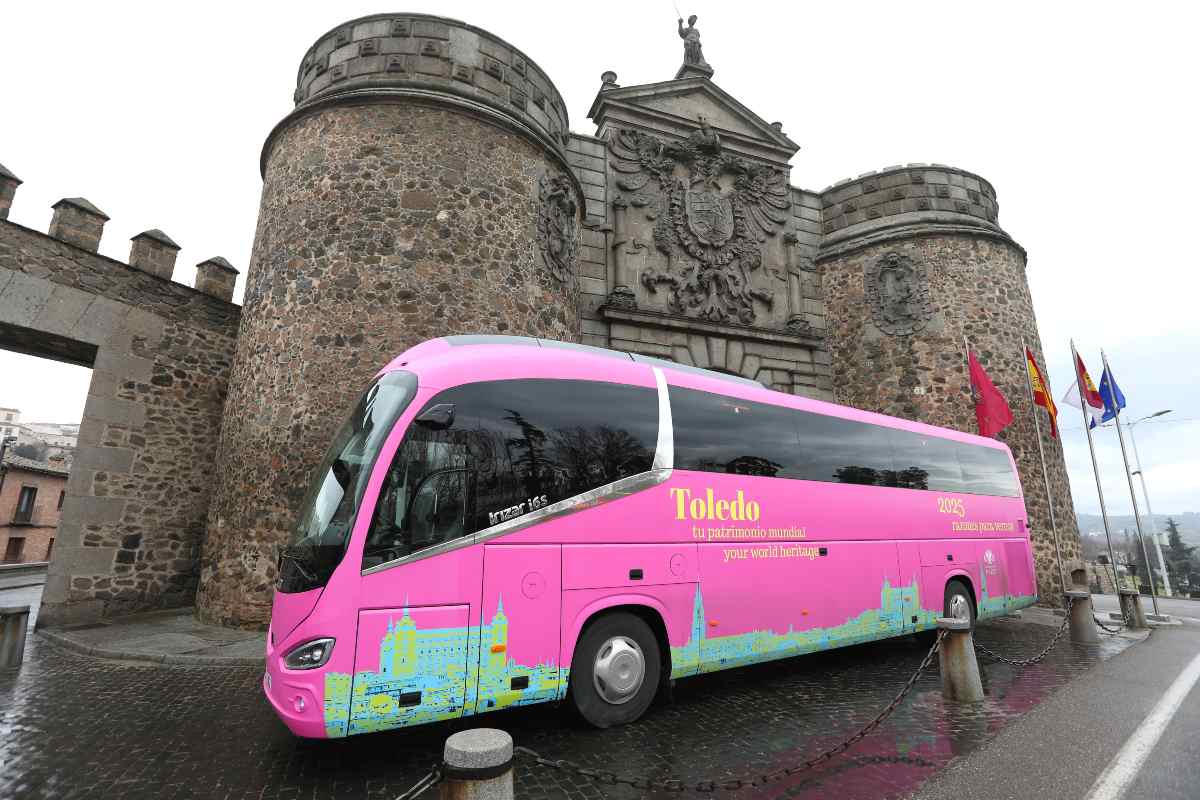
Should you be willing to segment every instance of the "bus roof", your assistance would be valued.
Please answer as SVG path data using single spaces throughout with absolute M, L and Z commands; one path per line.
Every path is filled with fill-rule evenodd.
M 425 341 L 407 350 L 387 365 L 381 372 L 388 372 L 406 367 L 412 362 L 434 357 L 451 355 L 458 347 L 468 350 L 491 347 L 526 347 L 540 350 L 539 356 L 550 356 L 550 350 L 576 364 L 598 358 L 605 359 L 610 367 L 616 367 L 613 361 L 648 365 L 663 369 L 669 383 L 683 387 L 731 395 L 741 399 L 763 402 L 956 440 L 1007 450 L 1007 446 L 997 440 L 943 427 L 770 389 L 758 381 L 714 370 L 706 369 L 651 356 L 556 340 L 522 336 L 488 335 L 453 335 Z

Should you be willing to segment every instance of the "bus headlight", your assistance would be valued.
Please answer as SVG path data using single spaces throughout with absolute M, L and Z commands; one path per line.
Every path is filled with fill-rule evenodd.
M 330 658 L 335 641 L 333 638 L 322 638 L 305 643 L 293 649 L 284 657 L 283 661 L 286 668 L 298 670 L 304 670 L 316 668 L 324 665 Z

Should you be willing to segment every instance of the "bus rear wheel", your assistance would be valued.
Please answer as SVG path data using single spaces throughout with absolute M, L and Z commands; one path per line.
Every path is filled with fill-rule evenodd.
M 571 667 L 570 696 L 574 708 L 585 721 L 598 728 L 606 728 L 630 723 L 640 718 L 653 701 L 660 681 L 661 657 L 656 638 L 647 624 L 637 616 L 624 612 L 615 612 L 598 619 L 587 628 L 576 647 Z
M 946 586 L 944 596 L 944 616 L 948 618 L 962 619 L 970 622 L 970 630 L 974 631 L 976 620 L 976 609 L 969 590 L 963 582 L 958 580 L 950 580 Z

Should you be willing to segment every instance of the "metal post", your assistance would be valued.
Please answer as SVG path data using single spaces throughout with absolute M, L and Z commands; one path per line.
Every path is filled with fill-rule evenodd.
M 16 667 L 22 663 L 27 630 L 30 607 L 27 605 L 14 607 L 0 607 L 0 669 Z
M 1097 487 L 1098 495 L 1110 558 L 1110 563 L 1114 580 L 1114 588 L 1119 591 L 1120 584 L 1116 568 L 1116 563 L 1111 540 L 1111 532 L 1094 447 L 1094 442 L 1091 430 L 1091 418 L 1087 411 L 1088 404 L 1083 392 L 1083 388 L 1080 382 L 1079 365 L 1080 361 L 1072 339 L 1070 343 L 1073 363 L 1076 371 L 1076 386 L 1080 398 L 1081 410 Z
M 1132 476 L 1130 471 L 1124 437 L 1120 419 L 1120 410 L 1117 406 L 1115 395 L 1115 382 L 1108 364 L 1106 354 L 1101 350 L 1104 373 L 1108 376 L 1110 383 L 1110 391 L 1113 395 L 1113 406 L 1115 426 L 1117 430 L 1122 454 L 1125 472 L 1130 493 L 1139 540 L 1143 537 L 1142 525 Z M 1151 591 L 1155 614 L 1159 614 L 1157 599 L 1157 593 L 1148 556 L 1144 556 L 1150 578 Z M 1142 546 L 1144 551 L 1144 540 Z
M 1067 591 L 1066 597 L 1074 601 L 1071 607 L 1069 623 L 1071 639 L 1076 642 L 1087 644 L 1095 644 L 1099 642 L 1099 637 L 1096 626 L 1090 593 L 1086 591 Z
M 1049 479 L 1048 475 L 1037 407 L 1033 391 L 1032 378 L 1028 363 L 1026 363 L 1027 382 L 1039 451 L 1047 502 L 1052 530 L 1054 550 L 1059 569 L 1061 586 L 1064 593 L 1068 590 L 1065 578 L 1065 573 L 1060 550 L 1058 534 Z M 1022 339 L 1022 360 L 1026 361 L 1031 352 Z M 1043 391 L 1050 397 L 1050 389 L 1048 385 L 1043 385 Z
M 1144 538 L 1139 531 L 1138 539 L 1143 553 L 1143 560 L 1146 565 L 1151 589 L 1152 603 L 1155 615 L 1160 614 L 1157 602 L 1157 596 L 1155 588 L 1155 583 L 1153 571 L 1145 545 Z
M 968 703 L 980 702 L 985 699 L 974 648 L 970 619 L 938 618 L 937 623 L 938 629 L 946 631 L 939 648 L 939 669 L 941 674 L 943 695 L 947 700 Z
M 1137 467 L 1137 473 L 1142 486 L 1152 533 L 1152 540 L 1155 544 L 1157 556 L 1160 563 L 1160 569 L 1163 580 L 1164 593 L 1165 597 L 1171 597 L 1173 593 L 1169 581 L 1169 577 L 1162 552 L 1160 536 L 1157 530 L 1147 490 L 1134 433 L 1134 426 L 1142 419 L 1128 425 L 1131 440 L 1135 454 L 1135 463 Z M 1158 416 L 1167 412 L 1157 412 L 1154 416 Z
M 509 734 L 501 730 L 483 728 L 463 731 L 450 736 L 445 742 L 442 771 L 441 800 L 513 800 L 513 741 Z

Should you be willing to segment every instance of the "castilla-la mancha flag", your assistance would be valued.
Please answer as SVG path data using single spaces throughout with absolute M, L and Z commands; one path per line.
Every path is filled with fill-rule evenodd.
M 1035 358 L 1031 351 L 1026 347 L 1025 352 L 1034 402 L 1037 405 L 1041 406 L 1047 410 L 1050 422 L 1050 431 L 1052 438 L 1057 438 L 1057 409 L 1046 383 L 1039 369 Z
M 1093 382 L 1081 358 L 1072 346 L 1076 364 L 1077 380 L 1076 385 L 1071 387 L 1061 400 L 1066 404 L 1083 410 L 1089 422 L 1089 427 L 1094 429 L 1103 420 L 1105 409 L 1103 398 Z
M 968 359 L 969 373 L 980 435 L 992 437 L 1013 421 L 1012 412 L 1004 397 L 994 385 L 972 351 L 968 349 Z

